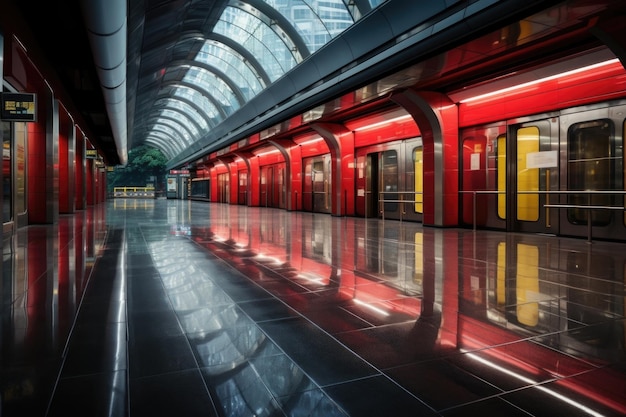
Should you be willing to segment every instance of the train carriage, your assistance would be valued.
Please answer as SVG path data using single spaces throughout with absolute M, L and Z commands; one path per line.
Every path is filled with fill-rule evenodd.
M 470 227 L 484 227 L 513 231 L 623 240 L 626 236 L 626 226 L 624 214 L 624 191 L 623 134 L 626 117 L 626 101 L 622 99 L 595 101 L 620 91 L 614 87 L 624 84 L 624 70 L 616 60 L 608 60 L 600 66 L 595 65 L 583 71 L 561 75 L 545 81 L 538 80 L 532 92 L 524 88 L 483 99 L 476 103 L 460 103 L 460 121 L 469 124 L 476 119 L 489 120 L 485 124 L 461 127 L 459 132 L 461 169 L 461 224 Z M 501 115 L 514 117 L 497 120 Z M 546 111 L 530 113 L 538 108 Z M 508 109 L 500 111 L 506 103 Z

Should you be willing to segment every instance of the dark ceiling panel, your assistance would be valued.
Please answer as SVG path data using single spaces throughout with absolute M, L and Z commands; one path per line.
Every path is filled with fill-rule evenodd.
M 115 164 L 119 161 L 109 120 L 106 111 L 99 79 L 96 72 L 80 6 L 80 0 L 32 2 L 14 0 L 13 4 L 17 8 L 39 46 L 44 59 L 49 64 L 50 70 L 54 71 L 60 85 L 54 87 L 58 97 L 70 96 L 73 104 L 66 100 L 66 104 L 76 115 L 76 120 L 93 144 L 99 148 L 108 164 Z M 50 79 L 55 78 L 50 74 Z

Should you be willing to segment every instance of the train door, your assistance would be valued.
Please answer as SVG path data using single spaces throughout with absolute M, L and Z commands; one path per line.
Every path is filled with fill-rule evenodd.
M 243 170 L 238 172 L 238 205 L 247 205 L 248 180 L 248 172 Z
M 218 202 L 225 203 L 229 203 L 229 181 L 230 173 L 221 173 L 223 174 L 218 174 L 217 178 L 218 184 Z
M 313 209 L 314 212 L 330 213 L 331 211 L 330 193 L 331 187 L 331 160 L 330 155 L 325 155 L 313 161 L 312 174 Z
M 398 142 L 390 143 L 373 146 L 357 150 L 356 194 L 356 215 L 366 217 L 383 217 L 387 219 L 421 221 L 423 213 L 423 151 L 421 138 L 414 138 Z
M 303 207 L 304 211 L 308 211 L 324 213 L 331 213 L 331 159 L 330 154 L 318 157 L 304 159 Z
M 284 208 L 286 207 L 286 183 L 285 178 L 286 170 L 284 164 L 277 164 L 268 166 L 261 167 L 260 174 L 260 178 L 261 182 L 260 187 L 260 199 L 261 206 L 269 207 Z
M 563 112 L 560 119 L 561 129 L 561 189 L 568 189 L 568 194 L 561 197 L 561 204 L 569 207 L 561 210 L 560 225 L 562 234 L 586 236 L 591 232 L 593 237 L 615 239 L 626 239 L 626 229 L 623 194 L 624 188 L 623 140 L 626 109 L 626 105 L 617 105 L 581 111 L 577 108 Z M 592 210 L 581 208 L 583 206 L 593 206 L 598 208 Z M 577 191 L 584 191 L 578 195 L 573 193 Z M 591 224 L 588 223 L 591 215 Z
M 506 187 L 506 209 L 502 211 L 500 203 L 498 208 L 506 217 L 507 230 L 512 231 L 558 234 L 558 210 L 547 207 L 558 198 L 547 193 L 559 190 L 559 166 L 558 117 L 521 123 L 511 124 L 508 128 L 508 140 L 505 146 L 503 138 L 498 147 L 498 177 L 505 181 Z M 502 174 L 506 174 L 506 179 L 501 178 Z
M 312 178 L 313 158 L 308 158 L 303 160 L 303 168 L 304 174 L 302 197 L 302 207 L 304 211 L 313 212 L 313 182 Z
M 496 124 L 465 129 L 461 132 L 462 175 L 461 180 L 461 212 L 463 225 L 505 229 L 506 209 L 506 124 L 502 122 Z
M 269 166 L 265 166 L 260 168 L 260 205 L 267 207 L 272 207 L 272 203 L 271 199 L 272 195 L 271 188 L 271 183 L 273 179 L 273 167 Z
M 403 170 L 405 176 L 404 185 L 401 189 L 407 191 L 400 194 L 400 198 L 408 202 L 402 204 L 402 218 L 408 220 L 419 221 L 423 221 L 423 147 L 421 137 L 411 140 L 405 141 L 405 165 Z
M 356 215 L 366 217 L 378 217 L 379 213 L 378 200 L 378 166 L 379 158 L 377 152 L 357 155 L 357 174 L 356 183 L 357 187 L 356 202 Z

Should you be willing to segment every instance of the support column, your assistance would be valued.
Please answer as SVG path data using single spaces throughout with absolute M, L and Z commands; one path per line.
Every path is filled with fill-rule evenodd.
M 75 172 L 74 155 L 75 130 L 74 124 L 66 110 L 60 106 L 59 113 L 59 160 L 58 165 L 59 187 L 59 213 L 74 213 L 75 209 L 74 197 L 75 193 L 74 172 Z
M 28 138 L 28 201 L 29 223 L 52 224 L 58 220 L 59 206 L 59 182 L 57 166 L 58 162 L 59 109 L 58 102 L 54 98 L 51 90 L 46 85 L 42 85 L 37 91 L 37 107 L 38 121 L 28 124 L 29 131 Z
M 422 135 L 424 154 L 424 207 L 423 224 L 435 226 L 455 226 L 459 224 L 458 213 L 459 170 L 458 155 L 459 142 L 458 135 L 458 107 L 445 95 L 434 92 L 407 90 L 401 93 L 393 95 L 391 99 L 406 109 L 414 118 Z
M 96 188 L 94 159 L 87 159 L 86 162 L 85 180 L 86 196 L 86 202 L 87 206 L 94 206 L 96 199 Z
M 327 123 L 316 123 L 311 126 L 326 142 L 331 154 L 332 162 L 332 209 L 331 214 L 336 216 L 351 215 L 355 215 L 355 202 L 353 198 L 347 198 L 352 195 L 355 187 L 354 163 L 355 165 L 354 135 L 344 125 Z
M 75 210 L 84 210 L 86 206 L 86 197 L 85 178 L 86 168 L 85 151 L 86 141 L 83 132 L 75 125 L 75 146 L 74 169 L 75 176 L 74 177 L 74 182 Z

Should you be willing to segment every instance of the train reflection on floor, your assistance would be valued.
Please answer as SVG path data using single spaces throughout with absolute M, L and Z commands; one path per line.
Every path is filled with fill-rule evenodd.
M 131 204 L 112 201 L 105 207 L 62 218 L 59 226 L 27 228 L 5 242 L 2 288 L 2 408 L 9 416 L 25 410 L 46 411 L 58 377 L 55 396 L 72 394 L 62 367 L 62 354 L 76 314 L 88 312 L 79 308 L 92 264 L 99 253 L 115 254 L 115 264 L 97 278 L 121 283 L 125 293 L 115 305 L 128 305 L 127 319 L 116 321 L 128 326 L 128 359 L 116 365 L 130 378 L 127 390 L 131 414 L 165 415 L 184 409 L 191 415 L 395 415 L 466 415 L 477 412 L 542 415 L 618 415 L 626 413 L 625 289 L 626 269 L 625 244 L 537 235 L 422 227 L 419 223 L 332 217 L 328 215 L 174 200 L 151 200 L 149 204 Z M 110 260 L 97 259 L 92 277 Z M 59 415 L 68 410 L 52 407 L 48 415 Z M 88 351 L 72 353 L 67 354 L 90 356 Z M 52 404 L 68 404 L 56 397 Z M 118 346 L 110 352 L 127 352 Z M 121 336 L 114 343 L 127 343 Z
M 17 233 L 5 237 L 3 244 L 3 265 L 0 283 L 1 312 L 0 331 L 1 348 L 0 365 L 0 415 L 44 415 L 62 365 L 67 342 L 95 261 L 100 254 L 106 236 L 105 207 L 101 206 L 69 216 L 61 216 L 57 225 L 36 225 L 20 229 Z

